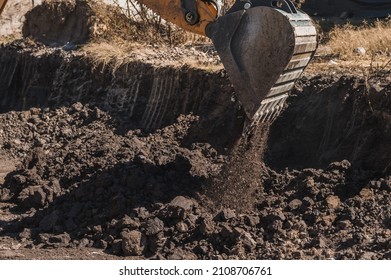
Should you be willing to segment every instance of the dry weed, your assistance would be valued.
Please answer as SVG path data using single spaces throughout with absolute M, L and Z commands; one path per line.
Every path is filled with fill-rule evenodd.
M 117 71 L 117 69 L 128 63 L 131 59 L 135 49 L 142 49 L 142 46 L 135 43 L 129 44 L 123 41 L 119 41 L 115 42 L 100 42 L 90 43 L 84 46 L 83 50 L 88 53 L 88 57 L 92 60 L 93 65 L 96 67 L 100 67 L 104 69 L 109 66 L 113 74 Z
M 336 26 L 329 34 L 329 39 L 326 44 L 327 50 L 327 54 L 335 56 L 342 59 L 356 59 L 358 55 L 355 51 L 356 49 L 361 47 L 366 50 L 365 56 L 370 58 L 374 56 L 390 56 L 391 52 L 391 18 L 384 20 L 378 20 L 372 23 L 368 23 L 364 22 L 361 26 L 354 26 L 351 24 L 347 24 L 343 26 Z

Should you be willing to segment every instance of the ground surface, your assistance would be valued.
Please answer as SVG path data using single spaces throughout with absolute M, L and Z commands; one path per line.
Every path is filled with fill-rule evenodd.
M 5 74 L 0 79 L 2 99 L 0 121 L 0 259 L 116 259 L 120 258 L 169 259 L 391 259 L 391 98 L 390 71 L 382 69 L 371 75 L 341 67 L 335 70 L 324 61 L 312 64 L 288 100 L 288 106 L 273 124 L 265 123 L 242 136 L 243 117 L 221 72 L 214 54 L 206 47 L 191 47 L 172 50 L 145 45 L 145 56 L 140 48 L 127 58 L 126 67 L 110 68 L 118 65 L 109 63 L 97 64 L 88 48 L 74 50 L 56 46 L 51 48 L 25 41 L 18 41 L 1 48 L 0 63 Z M 199 57 L 200 62 L 197 71 L 179 63 L 171 63 L 189 55 Z M 131 88 L 141 86 L 139 96 L 129 101 L 120 98 L 121 88 Z M 166 104 L 167 110 L 155 105 L 159 100 Z M 148 81 L 138 83 L 136 76 Z M 175 99 L 163 98 L 172 93 Z M 159 66 L 151 71 L 150 64 Z M 46 95 L 45 103 L 38 99 Z

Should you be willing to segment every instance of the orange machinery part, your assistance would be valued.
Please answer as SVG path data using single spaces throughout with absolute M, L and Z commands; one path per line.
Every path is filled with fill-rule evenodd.
M 166 20 L 177 25 L 185 30 L 202 35 L 206 36 L 205 31 L 206 27 L 209 23 L 213 22 L 217 19 L 218 15 L 218 10 L 213 4 L 208 1 L 196 0 L 197 4 L 197 11 L 199 15 L 199 22 L 193 25 L 188 24 L 185 20 L 184 13 L 181 4 L 181 0 L 138 0 L 139 3 L 143 4 Z

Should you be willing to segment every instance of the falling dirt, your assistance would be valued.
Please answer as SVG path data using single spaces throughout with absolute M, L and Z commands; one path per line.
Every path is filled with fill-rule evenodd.
M 228 208 L 242 212 L 251 211 L 255 204 L 257 193 L 262 186 L 261 179 L 259 175 L 265 173 L 266 167 L 263 161 L 263 157 L 267 142 L 270 123 L 261 123 L 254 127 L 246 128 L 242 135 L 230 150 L 229 155 L 218 176 L 213 178 L 206 184 L 205 191 L 206 195 L 212 202 L 211 208 L 215 209 L 219 207 Z
M 49 47 L 26 40 L 20 40 L 0 46 L 0 259 L 116 259 L 120 258 L 161 259 L 391 259 L 391 243 L 391 96 L 389 74 L 367 80 L 353 76 L 333 77 L 325 76 L 303 77 L 289 99 L 288 106 L 273 124 L 262 124 L 243 134 L 244 114 L 223 71 L 165 63 L 165 58 L 133 57 L 120 67 L 97 63 L 85 52 L 57 46 Z M 209 59 L 208 54 L 196 49 L 180 51 L 173 48 L 167 55 L 197 56 Z

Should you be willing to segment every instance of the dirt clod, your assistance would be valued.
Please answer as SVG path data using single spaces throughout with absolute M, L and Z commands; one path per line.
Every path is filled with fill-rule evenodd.
M 137 256 L 142 255 L 143 249 L 144 251 L 143 238 L 141 232 L 134 230 L 130 231 L 126 229 L 121 232 L 122 242 L 122 250 L 124 254 L 124 255 L 131 256 Z
M 328 205 L 329 208 L 332 209 L 338 208 L 340 204 L 340 200 L 339 197 L 335 196 L 328 196 L 326 199 L 326 201 Z

